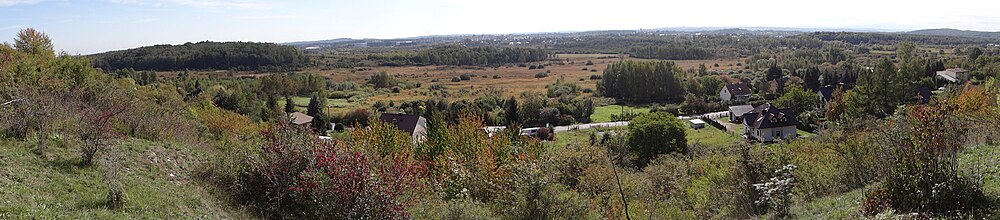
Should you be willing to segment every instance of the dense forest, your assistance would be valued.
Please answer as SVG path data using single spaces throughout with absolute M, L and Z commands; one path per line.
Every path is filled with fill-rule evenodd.
M 683 71 L 672 62 L 666 61 L 624 61 L 612 64 L 603 72 L 602 81 L 598 83 L 597 88 L 598 92 L 604 96 L 639 102 L 655 102 L 653 101 L 666 102 L 675 101 L 681 99 L 685 93 L 678 75 Z
M 658 46 L 636 47 L 629 49 L 629 55 L 638 58 L 662 59 L 669 60 L 687 60 L 708 59 L 714 56 L 713 52 L 702 48 L 683 45 L 668 45 L 664 46 Z
M 295 69 L 303 66 L 308 63 L 307 59 L 297 48 L 290 46 L 284 46 L 271 43 L 236 42 L 206 42 L 188 43 L 180 45 L 158 45 L 125 50 L 108 52 L 89 56 L 93 61 L 95 67 L 107 70 L 127 69 L 161 71 L 198 70 L 280 70 Z
M 471 47 L 456 45 L 444 45 L 413 52 L 409 51 L 404 52 L 382 53 L 372 54 L 368 56 L 368 60 L 373 60 L 381 66 L 431 65 L 460 65 L 483 66 L 495 66 L 510 63 L 520 63 L 540 61 L 548 58 L 549 53 L 543 49 L 531 48 L 509 48 L 487 47 L 483 46 L 477 47 Z
M 995 42 L 994 40 L 982 38 L 947 36 L 940 36 L 909 34 L 880 33 L 868 32 L 816 32 L 807 34 L 805 36 L 813 37 L 825 41 L 841 41 L 853 44 L 894 44 L 906 41 L 920 44 L 943 45 L 958 45 L 979 44 L 981 45 Z

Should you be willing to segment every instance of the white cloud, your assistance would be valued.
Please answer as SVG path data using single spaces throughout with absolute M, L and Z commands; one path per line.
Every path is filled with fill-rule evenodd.
M 35 4 L 40 2 L 43 0 L 0 0 L 0 7 L 7 6 L 19 5 L 26 4 Z

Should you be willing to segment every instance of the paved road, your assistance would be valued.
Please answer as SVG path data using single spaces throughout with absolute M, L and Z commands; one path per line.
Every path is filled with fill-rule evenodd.
M 563 132 L 572 130 L 575 128 L 580 130 L 584 130 L 592 128 L 607 127 L 621 127 L 626 126 L 630 123 L 627 121 L 621 121 L 617 122 L 608 122 L 600 123 L 580 124 L 564 126 L 558 126 L 554 127 L 555 132 Z
M 627 121 L 621 121 L 617 122 L 592 123 L 586 124 L 580 124 L 564 126 L 559 126 L 553 127 L 556 133 L 569 131 L 575 128 L 580 130 L 584 130 L 593 128 L 606 127 L 621 127 L 628 126 L 629 122 Z M 721 111 L 719 112 L 715 112 L 707 113 L 702 115 L 690 116 L 678 116 L 678 119 L 685 120 L 699 118 L 703 116 L 707 116 L 712 119 L 718 119 L 727 115 L 729 111 Z

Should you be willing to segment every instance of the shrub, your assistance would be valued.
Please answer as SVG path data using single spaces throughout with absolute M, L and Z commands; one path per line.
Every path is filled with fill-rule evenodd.
M 538 68 L 539 67 L 535 65 L 531 65 L 527 68 L 530 70 L 533 70 Z
M 461 78 L 459 77 L 453 77 L 451 80 L 451 82 L 460 82 L 461 80 Z
M 598 80 L 602 79 L 602 76 L 600 75 L 591 75 L 590 78 L 590 80 Z
M 542 73 L 538 73 L 533 77 L 538 78 L 544 78 L 549 76 L 549 74 L 548 73 L 540 72 Z
M 337 143 L 329 143 L 318 140 L 300 127 L 277 124 L 264 133 L 265 144 L 250 152 L 251 157 L 246 157 L 238 162 L 237 167 L 246 167 L 246 171 L 241 172 L 235 184 L 229 185 L 241 201 L 263 214 L 268 218 L 347 219 L 405 219 L 410 218 L 401 205 L 405 203 L 400 196 L 404 190 L 417 186 L 416 179 L 420 177 L 421 167 L 404 157 L 389 156 L 395 160 L 372 157 L 357 148 L 343 146 Z
M 312 155 L 313 164 L 301 173 L 290 189 L 297 198 L 296 202 L 300 203 L 305 211 L 302 217 L 314 219 L 409 219 L 409 215 L 405 210 L 402 202 L 399 197 L 403 191 L 416 186 L 416 181 L 422 168 L 415 164 L 403 161 L 410 158 L 398 158 L 392 161 L 373 160 L 361 152 L 353 152 L 335 145 L 321 145 L 319 149 L 313 150 Z
M 467 74 L 463 74 L 459 76 L 460 80 L 464 81 L 471 80 L 471 79 L 474 75 Z
M 491 78 L 495 79 L 499 79 L 502 77 L 498 75 L 493 75 L 493 77 Z
M 591 88 L 585 88 L 581 90 L 583 91 L 581 92 L 586 93 L 592 93 L 595 91 Z
M 431 84 L 430 90 L 444 90 L 448 88 L 444 85 L 440 84 L 433 84 L 432 86 Z
M 630 153 L 635 154 L 638 167 L 644 167 L 652 159 L 661 154 L 668 153 L 687 153 L 687 144 L 685 130 L 683 123 L 673 115 L 664 112 L 644 113 L 631 121 L 628 126 L 628 137 L 627 141 Z
M 391 93 L 399 93 L 401 92 L 401 88 L 399 87 L 393 87 L 391 91 L 393 92 Z
M 792 190 L 795 185 L 795 178 L 792 172 L 795 170 L 796 166 L 792 164 L 788 164 L 774 172 L 774 176 L 765 182 L 753 185 L 757 191 L 761 193 L 761 196 L 755 203 L 759 205 L 766 205 L 776 211 L 775 216 L 778 217 L 784 217 L 788 216 L 788 209 L 791 202 Z
M 904 212 L 915 212 L 942 215 L 952 215 L 960 213 L 969 213 L 990 204 L 977 183 L 961 175 L 954 165 L 957 161 L 955 156 L 960 148 L 965 129 L 958 120 L 951 115 L 957 106 L 941 103 L 930 106 L 910 107 L 904 111 L 905 116 L 888 125 L 883 143 L 897 146 L 892 149 L 893 163 L 891 171 L 884 181 L 886 196 L 893 209 Z M 878 204 L 883 202 L 871 201 L 870 203 Z M 876 196 L 868 199 L 881 199 Z

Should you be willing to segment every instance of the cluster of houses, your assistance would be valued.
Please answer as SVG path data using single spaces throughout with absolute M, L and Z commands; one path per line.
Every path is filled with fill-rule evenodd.
M 771 142 L 779 140 L 789 140 L 797 137 L 797 127 L 799 123 L 796 118 L 796 112 L 791 109 L 780 109 L 769 103 L 765 103 L 759 106 L 743 105 L 729 106 L 727 114 L 731 123 L 741 123 L 745 127 L 743 135 L 747 139 L 765 142 Z M 382 113 L 379 119 L 382 122 L 391 124 L 400 130 L 410 135 L 414 143 L 423 141 L 426 137 L 426 119 L 418 115 Z M 746 83 L 728 83 L 719 91 L 720 99 L 724 101 L 749 101 L 752 92 Z M 961 83 L 969 80 L 969 71 L 959 68 L 952 68 L 936 72 L 935 78 L 949 83 Z M 821 87 L 817 92 L 822 107 L 833 99 L 835 91 L 839 89 L 845 91 L 852 89 L 850 85 L 841 83 Z M 295 112 L 288 115 L 292 118 L 292 123 L 298 125 L 309 126 L 313 117 L 300 112 Z M 920 87 L 915 91 L 915 97 L 922 103 L 928 103 L 932 94 L 929 88 Z M 707 122 L 700 119 L 692 119 L 688 121 L 694 129 L 703 128 Z M 502 126 L 491 126 L 482 129 L 490 135 L 506 128 Z M 521 135 L 535 135 L 541 128 L 526 128 L 521 131 Z

